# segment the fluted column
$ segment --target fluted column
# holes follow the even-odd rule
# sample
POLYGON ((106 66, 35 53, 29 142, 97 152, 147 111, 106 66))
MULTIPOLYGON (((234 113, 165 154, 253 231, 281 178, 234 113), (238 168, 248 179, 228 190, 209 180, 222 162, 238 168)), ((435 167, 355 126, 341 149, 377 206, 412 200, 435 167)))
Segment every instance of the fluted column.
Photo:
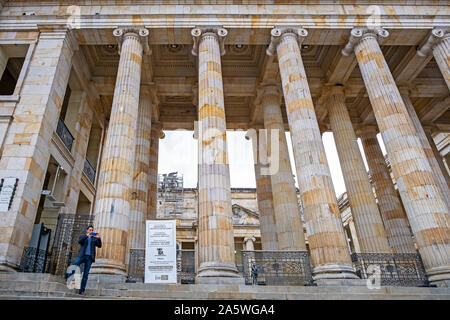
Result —
POLYGON ((191 31, 194 38, 194 46, 192 53, 198 56, 199 75, 198 122, 199 133, 198 138, 199 184, 199 262, 198 277, 199 281, 206 281, 201 278, 221 277, 238 277, 238 272, 235 264, 231 201, 230 176, 227 158, 226 125, 223 89, 221 65, 221 57, 224 53, 223 40, 227 33, 226 29, 218 28, 196 28, 191 31))
POLYGON ((270 175, 266 174, 268 167, 267 163, 263 163, 258 155, 258 152, 267 152, 267 143, 264 135, 260 134, 258 142, 257 132, 253 129, 247 133, 246 138, 251 138, 253 150, 254 165, 256 185, 256 189, 259 215, 260 228, 262 248, 264 250, 279 250, 276 221, 273 204, 273 195, 270 175))
POLYGON ((339 86, 329 87, 326 94, 330 123, 334 138, 341 166, 350 206, 356 229, 361 250, 362 253, 390 253, 391 251, 381 217, 364 164, 357 142, 357 138, 353 128, 345 103, 344 88, 339 86))
POLYGON ((125 253, 127 242, 127 236, 131 203, 137 123, 143 49, 148 50, 147 37, 149 33, 145 28, 116 28, 113 33, 118 40, 120 57, 109 126, 102 158, 99 176, 97 196, 95 206, 95 226, 102 239, 102 248, 98 250, 96 260, 91 273, 120 274, 125 274, 125 253))
POLYGON ((433 55, 446 82, 450 90, 450 28, 438 27, 432 30, 431 34, 424 45, 417 51, 420 56, 425 56, 430 54, 432 52, 433 55))
POLYGON ((141 249, 145 247, 145 223, 147 216, 147 206, 149 190, 149 176, 150 141, 151 129, 152 106, 148 87, 143 85, 140 90, 136 136, 135 153, 133 171, 129 221, 127 239, 126 259, 125 260, 127 266, 129 262, 129 255, 130 249, 141 249))
POLYGON ((444 174, 448 175, 446 171, 442 171, 435 153, 434 152, 432 146, 435 146, 433 142, 429 141, 428 136, 425 131, 419 119, 412 103, 408 95, 408 91, 403 88, 401 95, 406 108, 416 131, 421 143, 423 149, 427 157, 435 178, 448 207, 450 207, 450 192, 448 182, 444 174))
POLYGON ((343 50, 343 54, 355 53, 359 66, 390 161, 393 173, 412 229, 430 281, 434 282, 442 280, 450 281, 450 244, 449 213, 444 199, 429 163, 413 124, 378 43, 377 36, 386 37, 388 32, 382 29, 372 30, 361 28, 354 28, 351 33, 350 41, 343 50))
POLYGON ((147 220, 153 220, 157 218, 157 208, 158 186, 158 168, 159 146, 159 140, 164 138, 165 136, 161 128, 161 123, 153 123, 151 127, 150 145, 149 160, 149 172, 148 176, 149 180, 149 187, 147 216, 147 220))
POLYGON ((344 231, 324 148, 301 56, 299 43, 303 37, 307 35, 307 31, 303 29, 287 28, 275 28, 271 31, 272 39, 267 52, 270 55, 278 54, 279 65, 287 113, 291 134, 299 187, 304 208, 304 215, 312 262, 314 266, 313 271, 316 279, 325 278, 356 278, 349 254, 346 237, 344 231))
POLYGON ((367 161, 372 182, 377 198, 379 208, 389 243, 393 253, 412 253, 416 252, 412 236, 405 211, 404 211, 390 175, 386 162, 376 136, 378 129, 374 126, 366 126, 357 133, 359 133, 367 161))
MULTIPOLYGON (((448 191, 446 192, 447 196, 448 196, 450 184, 450 177, 447 169, 443 161, 443 158, 438 150, 436 145, 432 136, 433 130, 436 129, 432 126, 425 126, 424 128, 425 134, 432 150, 434 155, 434 159, 435 159, 440 171, 437 172, 443 175, 439 178, 441 178, 440 184, 441 182, 442 189, 448 191), (444 188, 447 186, 447 189, 444 188)), ((450 208, 450 202, 446 203, 448 204, 450 208)))
POLYGON ((270 156, 270 165, 269 172, 272 188, 273 202, 279 250, 306 250, 305 238, 303 230, 303 224, 301 220, 294 180, 290 162, 281 109, 281 91, 278 86, 273 85, 269 85, 258 88, 258 97, 262 107, 265 128, 267 132, 267 143, 270 156))

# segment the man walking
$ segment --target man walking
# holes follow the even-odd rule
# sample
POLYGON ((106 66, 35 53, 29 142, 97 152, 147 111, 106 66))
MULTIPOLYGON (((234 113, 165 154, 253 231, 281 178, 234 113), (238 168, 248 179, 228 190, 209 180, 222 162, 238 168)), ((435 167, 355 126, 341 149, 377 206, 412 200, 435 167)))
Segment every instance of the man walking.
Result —
MULTIPOLYGON (((84 268, 83 275, 80 288, 78 293, 85 296, 85 289, 87 282, 88 278, 88 274, 92 263, 95 262, 96 247, 101 248, 102 245, 100 236, 98 233, 94 233, 94 227, 91 225, 87 227, 86 234, 80 235, 78 242, 81 246, 79 250, 78 255, 72 265, 78 266, 84 262, 84 268)), ((71 275, 67 274, 66 279, 71 275)), ((75 272, 73 270, 72 274, 75 272)))

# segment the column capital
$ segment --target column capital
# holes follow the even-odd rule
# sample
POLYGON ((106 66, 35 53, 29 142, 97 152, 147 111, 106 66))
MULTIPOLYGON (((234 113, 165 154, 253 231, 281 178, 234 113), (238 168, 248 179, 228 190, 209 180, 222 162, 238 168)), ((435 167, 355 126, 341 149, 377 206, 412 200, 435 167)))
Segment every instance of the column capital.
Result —
POLYGON ((165 137, 165 135, 163 131, 162 130, 162 126, 161 122, 154 122, 156 123, 152 123, 151 127, 151 131, 154 131, 159 132, 159 139, 164 139, 165 137))
POLYGON ((280 107, 281 106, 282 98, 283 92, 282 94, 282 89, 280 84, 270 83, 266 84, 260 84, 256 89, 257 96, 256 97, 254 102, 256 106, 257 105, 261 104, 261 103, 265 96, 270 95, 272 95, 277 96, 279 103, 280 107))
POLYGON ((379 131, 377 126, 375 125, 359 125, 355 128, 355 132, 358 137, 365 138, 375 138, 379 131))
POLYGON ((113 34, 116 39, 118 43, 118 51, 120 56, 121 51, 121 47, 124 40, 128 37, 135 37, 139 40, 142 45, 143 51, 146 54, 151 54, 151 51, 149 47, 148 40, 149 30, 143 27, 138 27, 131 26, 127 27, 119 27, 113 30, 113 34))
POLYGON ((426 56, 431 54, 432 50, 443 40, 449 38, 450 38, 450 28, 448 27, 435 27, 431 32, 430 34, 423 45, 417 50, 417 54, 422 57, 426 56))
POLYGON ((227 29, 217 26, 209 26, 207 27, 197 27, 191 30, 191 34, 193 37, 194 44, 191 52, 194 56, 198 56, 198 52, 200 40, 206 35, 214 35, 219 42, 220 52, 222 56, 225 54, 224 40, 228 33, 227 29))
POLYGON ((250 241, 255 242, 256 240, 256 239, 252 234, 251 236, 247 236, 244 238, 244 242, 250 241))
POLYGON ((353 52, 356 45, 362 40, 368 38, 374 38, 378 41, 389 36, 389 32, 381 27, 372 29, 373 28, 361 27, 357 27, 352 29, 350 35, 348 43, 344 47, 341 52, 345 56, 350 56, 353 52))
POLYGON ((266 55, 272 56, 276 55, 276 50, 279 43, 283 36, 289 35, 295 37, 297 41, 300 49, 303 41, 308 34, 307 30, 301 27, 297 26, 281 26, 279 27, 275 26, 271 31, 271 40, 269 46, 266 51, 266 55))

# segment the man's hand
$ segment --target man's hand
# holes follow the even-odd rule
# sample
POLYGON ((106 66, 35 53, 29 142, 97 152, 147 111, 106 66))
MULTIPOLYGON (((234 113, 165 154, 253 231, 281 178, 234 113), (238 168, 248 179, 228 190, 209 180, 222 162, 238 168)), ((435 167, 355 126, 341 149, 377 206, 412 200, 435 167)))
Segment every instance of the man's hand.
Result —
POLYGON ((96 238, 100 238, 100 236, 98 232, 94 237, 96 238))

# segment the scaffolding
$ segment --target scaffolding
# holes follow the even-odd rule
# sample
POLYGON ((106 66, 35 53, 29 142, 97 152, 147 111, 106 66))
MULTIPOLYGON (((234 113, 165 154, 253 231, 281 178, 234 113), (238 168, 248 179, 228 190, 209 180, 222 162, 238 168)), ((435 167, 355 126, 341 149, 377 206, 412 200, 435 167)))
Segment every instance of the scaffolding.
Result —
POLYGON ((158 174, 158 191, 160 194, 161 203, 160 204, 160 209, 164 216, 172 215, 173 214, 178 215, 182 214, 184 206, 184 197, 183 176, 182 174, 178 174, 178 172, 173 172, 166 174, 158 174))

